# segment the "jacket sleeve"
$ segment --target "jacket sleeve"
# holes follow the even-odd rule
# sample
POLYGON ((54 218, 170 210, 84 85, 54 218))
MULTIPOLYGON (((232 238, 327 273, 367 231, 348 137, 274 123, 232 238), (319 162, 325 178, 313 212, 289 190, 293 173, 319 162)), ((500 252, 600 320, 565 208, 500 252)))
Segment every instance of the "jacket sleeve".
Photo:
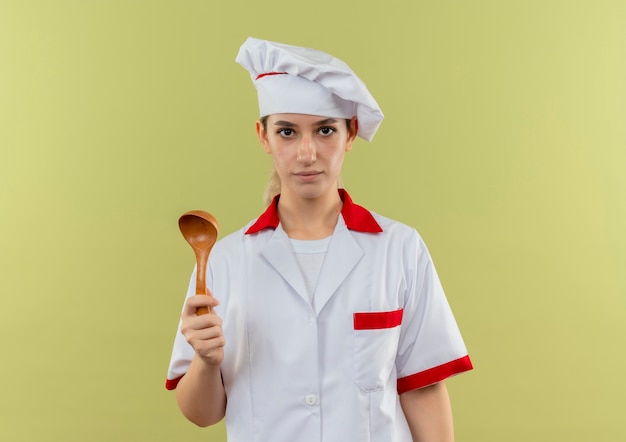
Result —
POLYGON ((404 313, 396 362, 397 376, 397 386, 399 394, 439 382, 449 377, 473 369, 472 364, 460 332, 444 292, 430 255, 425 245, 418 234, 414 231, 414 239, 405 243, 404 258, 405 271, 407 276, 407 292, 405 300, 404 313))
MULTIPOLYGON (((187 342, 180 330, 181 325, 181 321, 179 321, 174 340, 174 343, 170 359, 165 386, 169 390, 174 390, 180 380, 187 371, 194 356, 194 350, 187 342)), ((190 280, 185 299, 195 295, 196 269, 192 274, 190 280)))

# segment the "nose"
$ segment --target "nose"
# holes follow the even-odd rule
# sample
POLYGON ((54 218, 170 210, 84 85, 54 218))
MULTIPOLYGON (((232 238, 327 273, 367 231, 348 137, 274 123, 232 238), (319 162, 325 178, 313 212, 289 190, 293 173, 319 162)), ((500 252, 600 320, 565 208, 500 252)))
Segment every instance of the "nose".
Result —
POLYGON ((298 145, 297 150, 297 155, 296 160, 301 163, 305 165, 309 165, 313 164, 316 160, 316 150, 314 142, 310 136, 304 136, 298 145))

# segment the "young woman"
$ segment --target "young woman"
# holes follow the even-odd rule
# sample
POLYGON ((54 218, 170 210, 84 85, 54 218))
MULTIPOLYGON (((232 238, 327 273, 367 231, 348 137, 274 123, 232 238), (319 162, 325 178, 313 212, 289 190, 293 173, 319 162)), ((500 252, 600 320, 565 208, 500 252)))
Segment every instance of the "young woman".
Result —
POLYGON ((384 116, 361 80, 340 60, 318 51, 249 38, 241 48, 237 60, 250 72, 258 93, 261 118, 255 126, 262 148, 272 156, 277 193, 262 216, 217 243, 212 252, 206 277, 211 296, 196 296, 192 278, 175 343, 166 386, 176 390, 178 404, 185 417, 200 426, 213 425, 225 417, 229 441, 316 441, 450 441, 454 440, 451 408, 444 380, 450 376, 473 368, 427 249, 415 229, 370 211, 354 203, 346 191, 338 187, 344 157, 358 135, 370 141, 384 116), (197 308, 210 307, 209 314, 196 316, 197 308))

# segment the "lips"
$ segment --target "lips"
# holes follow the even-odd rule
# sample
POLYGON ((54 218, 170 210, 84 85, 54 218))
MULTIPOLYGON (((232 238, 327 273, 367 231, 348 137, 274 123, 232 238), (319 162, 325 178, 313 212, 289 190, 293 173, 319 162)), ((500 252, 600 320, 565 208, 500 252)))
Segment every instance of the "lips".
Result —
POLYGON ((303 181, 311 181, 315 179, 318 176, 322 174, 322 172, 318 171, 301 171, 303 172, 298 172, 293 174, 298 178, 303 181))

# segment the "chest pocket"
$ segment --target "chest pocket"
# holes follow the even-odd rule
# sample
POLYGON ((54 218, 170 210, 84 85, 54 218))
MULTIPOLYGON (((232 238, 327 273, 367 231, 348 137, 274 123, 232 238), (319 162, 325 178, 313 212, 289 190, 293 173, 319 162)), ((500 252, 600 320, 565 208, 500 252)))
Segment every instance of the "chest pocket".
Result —
POLYGON ((354 381, 364 391, 375 391, 383 388, 387 382, 395 363, 403 314, 403 309, 378 312, 360 312, 354 313, 354 381))

